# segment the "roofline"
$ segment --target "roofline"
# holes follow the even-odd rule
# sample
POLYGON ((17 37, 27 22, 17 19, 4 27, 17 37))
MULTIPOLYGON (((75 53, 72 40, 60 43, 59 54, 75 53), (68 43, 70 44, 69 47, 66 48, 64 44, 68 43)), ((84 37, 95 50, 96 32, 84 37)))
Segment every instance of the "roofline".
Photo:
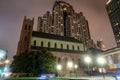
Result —
POLYGON ((84 44, 82 42, 78 40, 71 37, 68 37, 56 35, 47 33, 40 32, 34 31, 33 30, 32 35, 33 37, 37 37, 51 39, 60 40, 65 41, 74 42, 84 44))

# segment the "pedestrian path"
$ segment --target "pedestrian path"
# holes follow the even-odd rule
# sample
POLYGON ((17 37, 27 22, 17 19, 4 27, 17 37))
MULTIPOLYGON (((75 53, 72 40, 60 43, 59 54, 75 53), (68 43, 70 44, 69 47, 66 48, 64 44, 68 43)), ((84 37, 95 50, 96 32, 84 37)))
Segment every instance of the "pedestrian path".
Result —
POLYGON ((102 76, 89 76, 91 77, 86 76, 84 77, 72 77, 69 79, 73 80, 77 79, 75 80, 116 80, 114 77, 110 76, 106 76, 105 78, 102 76))

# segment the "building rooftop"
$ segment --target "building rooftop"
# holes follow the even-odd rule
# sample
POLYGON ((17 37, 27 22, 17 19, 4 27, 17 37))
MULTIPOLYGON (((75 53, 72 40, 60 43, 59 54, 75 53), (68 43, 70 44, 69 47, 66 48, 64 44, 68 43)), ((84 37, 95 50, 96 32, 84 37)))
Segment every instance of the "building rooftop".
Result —
POLYGON ((40 37, 50 39, 59 40, 64 41, 73 42, 82 43, 82 42, 76 39, 69 37, 61 36, 47 33, 40 32, 34 31, 32 32, 32 36, 36 37, 40 37))

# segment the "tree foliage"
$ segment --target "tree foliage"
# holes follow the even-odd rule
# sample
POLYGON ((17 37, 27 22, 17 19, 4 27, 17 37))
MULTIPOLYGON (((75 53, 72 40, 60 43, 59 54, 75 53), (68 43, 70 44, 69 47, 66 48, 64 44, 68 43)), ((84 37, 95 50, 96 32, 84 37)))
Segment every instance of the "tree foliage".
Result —
POLYGON ((32 73, 36 74, 41 73, 53 73, 55 72, 55 68, 56 60, 55 56, 52 56, 54 55, 50 53, 50 52, 46 50, 42 50, 40 51, 36 51, 26 52, 20 53, 20 54, 13 57, 14 60, 13 61, 11 65, 11 71, 15 73, 32 73))

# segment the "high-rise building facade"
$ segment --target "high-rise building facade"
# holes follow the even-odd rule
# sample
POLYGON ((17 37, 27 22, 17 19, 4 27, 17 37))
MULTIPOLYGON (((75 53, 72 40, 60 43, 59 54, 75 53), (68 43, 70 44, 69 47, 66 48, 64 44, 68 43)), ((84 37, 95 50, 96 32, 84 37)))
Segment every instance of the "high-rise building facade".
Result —
POLYGON ((61 1, 56 1, 53 7, 52 13, 51 15, 49 11, 41 17, 38 18, 38 31, 42 32, 47 33, 58 35, 60 36, 71 37, 78 40, 82 42, 89 48, 94 47, 94 45, 93 40, 92 40, 90 35, 88 22, 82 12, 78 13, 76 13, 71 5, 65 2, 61 1))
POLYGON ((110 20, 111 25, 113 30, 114 36, 116 40, 117 46, 120 46, 120 0, 109 0, 106 5, 107 12, 110 20))

